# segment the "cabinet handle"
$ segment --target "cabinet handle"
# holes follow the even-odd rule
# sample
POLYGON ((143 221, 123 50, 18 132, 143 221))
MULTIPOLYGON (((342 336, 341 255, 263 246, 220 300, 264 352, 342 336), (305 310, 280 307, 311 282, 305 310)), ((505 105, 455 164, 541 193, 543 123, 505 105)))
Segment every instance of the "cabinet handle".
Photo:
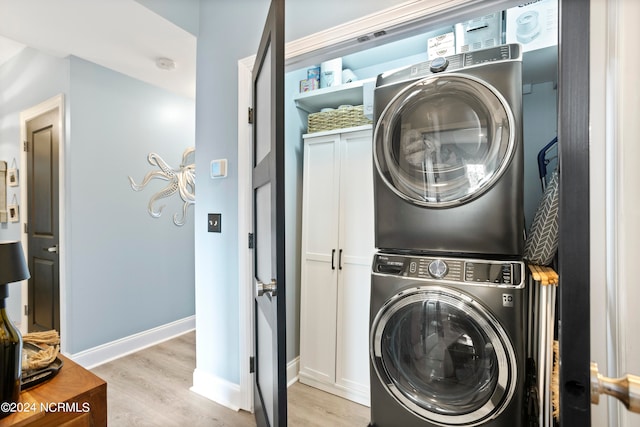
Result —
POLYGON ((334 270, 335 270, 335 266, 334 261, 336 249, 332 249, 331 262, 331 269, 334 270))
POLYGON ((339 252, 339 258, 338 262, 339 270, 342 270, 342 255, 343 249, 340 249, 339 252))

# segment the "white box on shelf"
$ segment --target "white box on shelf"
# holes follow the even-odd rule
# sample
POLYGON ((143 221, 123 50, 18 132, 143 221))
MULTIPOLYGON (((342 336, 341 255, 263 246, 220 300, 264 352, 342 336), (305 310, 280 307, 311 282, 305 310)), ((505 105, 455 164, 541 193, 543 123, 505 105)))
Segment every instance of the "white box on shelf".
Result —
POLYGON ((456 53, 455 44, 455 36, 453 32, 448 32, 428 39, 428 59, 430 60, 436 57, 448 56, 456 53))
POLYGON ((455 34, 456 48, 457 53, 463 53, 496 46, 503 44, 502 26, 503 26, 502 12, 496 12, 474 19, 454 25, 455 34))
POLYGON ((530 51, 547 47, 557 45, 558 25, 558 12, 556 0, 537 0, 506 10, 506 43, 520 43, 523 47, 523 52, 530 51))
POLYGON ((431 60, 437 57, 445 57, 447 56, 454 55, 456 52, 455 46, 452 46, 448 47, 442 47, 436 50, 436 49, 429 50, 428 55, 428 59, 431 60))
POLYGON ((323 88, 335 86, 338 86, 342 84, 342 58, 338 58, 327 61, 321 63, 320 82, 320 87, 323 88))

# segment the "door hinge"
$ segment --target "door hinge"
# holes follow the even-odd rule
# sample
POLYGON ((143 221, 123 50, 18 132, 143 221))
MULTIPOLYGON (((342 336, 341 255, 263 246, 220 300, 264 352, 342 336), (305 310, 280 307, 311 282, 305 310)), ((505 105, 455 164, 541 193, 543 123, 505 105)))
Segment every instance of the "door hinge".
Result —
POLYGON ((249 364, 250 373, 254 373, 255 371, 255 359, 254 357, 250 357, 249 364))
POLYGON ((249 124, 253 124, 254 118, 254 111, 252 107, 249 107, 248 110, 248 122, 249 124))
POLYGON ((26 140, 24 141, 23 142, 23 150, 24 152, 28 152, 28 141, 26 140))
POLYGON ((253 249, 254 247, 254 234, 252 233, 248 233, 248 247, 249 249, 253 249))
POLYGON ((28 305, 24 305, 24 315, 27 316, 29 315, 29 307, 28 305))
POLYGON ((24 233, 27 234, 28 234, 29 230, 28 225, 29 224, 25 222, 24 225, 24 233))

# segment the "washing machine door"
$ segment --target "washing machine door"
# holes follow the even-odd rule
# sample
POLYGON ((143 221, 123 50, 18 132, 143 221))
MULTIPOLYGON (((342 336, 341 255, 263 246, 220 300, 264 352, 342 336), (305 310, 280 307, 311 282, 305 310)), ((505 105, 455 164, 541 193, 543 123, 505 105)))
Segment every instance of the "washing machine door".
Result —
POLYGON ((517 379, 516 355, 507 334, 489 311, 471 298, 455 290, 437 287, 418 287, 398 294, 388 301, 373 320, 371 331, 371 352, 372 365, 379 379, 393 397, 408 410, 418 416, 435 424, 445 426, 471 426, 481 424, 499 415, 513 398, 517 379))
POLYGON ((492 186, 509 164, 515 148, 515 127, 513 114, 502 94, 491 85, 473 76, 459 73, 434 75, 418 81, 399 92, 385 108, 377 121, 374 136, 375 145, 374 156, 377 171, 389 188, 401 197, 416 204, 431 207, 449 207, 465 203, 479 196, 492 186))

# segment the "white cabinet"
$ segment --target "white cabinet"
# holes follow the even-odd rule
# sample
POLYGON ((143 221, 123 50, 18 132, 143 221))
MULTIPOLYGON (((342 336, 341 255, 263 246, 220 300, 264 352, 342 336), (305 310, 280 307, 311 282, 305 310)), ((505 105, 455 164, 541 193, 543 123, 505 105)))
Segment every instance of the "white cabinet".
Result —
POLYGON ((373 173, 372 164, 372 132, 370 125, 361 127, 304 135, 303 207, 301 264, 300 368, 299 377, 301 382, 363 404, 369 405, 369 372, 368 351, 370 271, 374 249, 373 173))

